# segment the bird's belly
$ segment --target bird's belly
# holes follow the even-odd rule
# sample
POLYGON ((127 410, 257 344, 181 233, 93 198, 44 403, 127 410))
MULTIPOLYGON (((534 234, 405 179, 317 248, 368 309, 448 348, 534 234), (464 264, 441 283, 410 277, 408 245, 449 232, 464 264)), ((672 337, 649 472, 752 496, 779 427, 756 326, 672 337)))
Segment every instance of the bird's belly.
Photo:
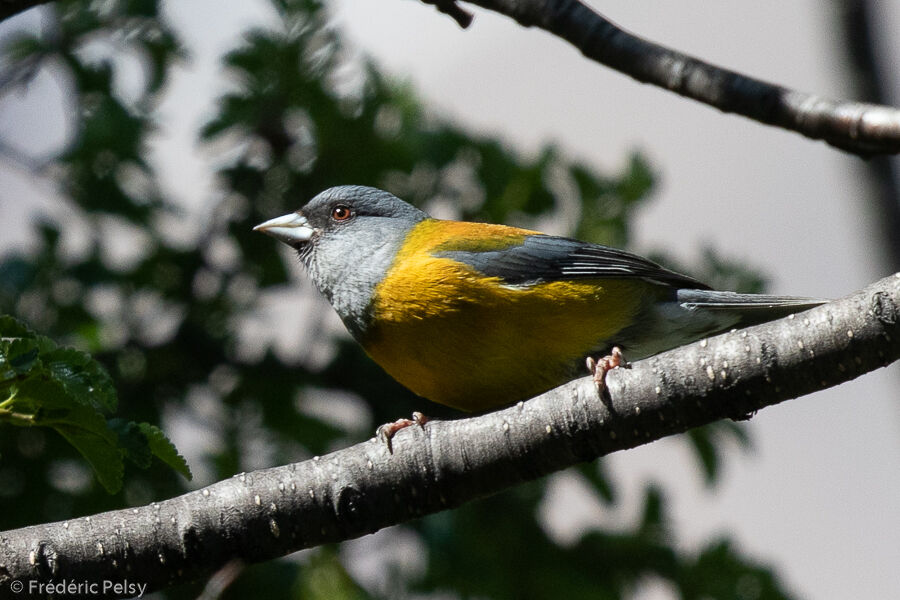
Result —
POLYGON ((481 411, 527 399, 565 382, 583 366, 583 356, 616 342, 614 335, 633 322, 645 283, 625 280, 589 281, 560 281, 517 287, 503 285, 498 279, 479 277, 435 281, 425 285, 420 277, 413 288, 400 289, 405 282, 386 280, 373 307, 373 323, 363 344, 370 356, 398 381, 416 393, 431 400, 466 411, 481 411))

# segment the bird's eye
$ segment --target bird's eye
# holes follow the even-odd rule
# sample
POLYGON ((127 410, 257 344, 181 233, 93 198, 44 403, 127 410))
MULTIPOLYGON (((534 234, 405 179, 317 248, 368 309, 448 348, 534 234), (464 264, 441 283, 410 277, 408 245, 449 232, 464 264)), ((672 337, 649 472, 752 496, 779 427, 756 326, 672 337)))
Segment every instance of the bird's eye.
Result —
POLYGON ((349 219, 353 216, 352 210, 348 207, 344 205, 338 205, 333 208, 331 214, 332 219, 336 221, 345 221, 349 219))

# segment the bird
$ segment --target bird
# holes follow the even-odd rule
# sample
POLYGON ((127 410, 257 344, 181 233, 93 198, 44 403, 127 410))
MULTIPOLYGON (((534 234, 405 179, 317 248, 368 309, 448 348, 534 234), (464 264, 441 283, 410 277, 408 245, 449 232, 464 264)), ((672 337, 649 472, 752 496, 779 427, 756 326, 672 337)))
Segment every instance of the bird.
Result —
MULTIPOLYGON (((373 187, 346 185, 324 190, 295 212, 266 221, 253 228, 295 248, 309 276, 368 355, 392 377, 419 396, 467 412, 484 412, 530 398, 573 379, 587 362, 600 386, 606 371, 623 363, 623 354, 633 361, 733 328, 772 320, 825 303, 821 299, 719 291, 635 254, 615 248, 506 225, 436 219, 390 193, 373 187)), ((399 419, 397 429, 426 419, 418 412, 413 420, 399 419)))

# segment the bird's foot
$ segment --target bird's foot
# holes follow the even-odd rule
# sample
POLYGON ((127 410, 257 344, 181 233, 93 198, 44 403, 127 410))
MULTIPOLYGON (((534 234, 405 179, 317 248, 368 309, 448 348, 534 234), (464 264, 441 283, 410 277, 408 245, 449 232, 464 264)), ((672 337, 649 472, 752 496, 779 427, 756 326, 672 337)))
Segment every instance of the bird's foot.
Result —
POLYGON ((386 444, 388 450, 392 455, 392 439, 397 432, 407 427, 414 425, 418 425, 422 428, 430 419, 421 412, 416 411, 412 413, 412 419, 402 418, 390 423, 386 423, 380 426, 376 430, 376 438, 386 444))
POLYGON ((606 383, 605 379, 607 372, 615 368, 622 367, 627 367, 627 363, 620 348, 616 346, 611 349, 610 354, 598 359, 588 357, 586 361, 588 369, 593 376, 594 382, 601 397, 606 387, 606 383))

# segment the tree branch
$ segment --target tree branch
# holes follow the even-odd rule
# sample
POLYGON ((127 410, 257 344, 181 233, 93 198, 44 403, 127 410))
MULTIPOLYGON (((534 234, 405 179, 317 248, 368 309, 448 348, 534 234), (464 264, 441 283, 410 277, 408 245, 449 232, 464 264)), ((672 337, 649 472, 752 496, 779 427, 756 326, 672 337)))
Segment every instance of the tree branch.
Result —
POLYGON ((473 4, 509 16, 525 27, 537 26, 571 43, 590 59, 622 72, 643 83, 650 83, 726 112, 738 114, 760 122, 793 131, 863 157, 879 154, 894 154, 900 152, 900 110, 888 106, 832 99, 793 90, 746 76, 708 63, 678 51, 650 42, 622 29, 578 0, 468 0, 473 4))
POLYGON ((456 0, 422 0, 424 3, 435 5, 439 12, 445 13, 450 16, 463 28, 467 28, 471 23, 473 19, 473 14, 463 9, 457 4, 456 0))
POLYGON ((900 358, 900 272, 850 296, 793 317, 711 338, 649 358, 608 374, 610 397, 599 398, 590 378, 579 379, 529 401, 481 416, 403 429, 395 438, 393 455, 375 439, 309 461, 244 474, 164 502, 0 533, 0 597, 9 596, 12 582, 49 581, 139 582, 153 589, 211 574, 232 560, 261 561, 320 544, 353 538, 418 517, 451 508, 583 461, 650 442, 722 418, 743 418, 766 406, 844 382, 900 358))
MULTIPOLYGON (((844 0, 841 4, 842 17, 840 21, 845 39, 844 49, 851 63, 849 73, 861 96, 869 102, 885 103, 890 96, 886 82, 887 69, 879 68, 882 64, 891 65, 894 61, 883 61, 876 33, 879 10, 866 0, 844 0)), ((880 156, 866 162, 866 166, 872 186, 872 199, 877 215, 876 220, 881 231, 888 261, 892 268, 900 268, 900 167, 892 157, 880 156)))
MULTIPOLYGON (((537 26, 571 43, 589 58, 626 74, 641 82, 656 85, 729 113, 735 113, 763 123, 793 131, 863 157, 900 152, 900 110, 889 106, 832 99, 794 90, 746 76, 717 66, 641 38, 622 29, 578 0, 469 0, 474 4, 511 17, 524 26, 537 26)), ((460 7, 456 0, 421 0, 434 5, 465 28, 471 23, 472 15, 460 7)), ((43 4, 49 0, 0 0, 0 21, 32 7, 43 4)))
POLYGON ((8 18, 22 12, 39 5, 48 3, 51 0, 0 0, 0 21, 6 20, 8 18))

